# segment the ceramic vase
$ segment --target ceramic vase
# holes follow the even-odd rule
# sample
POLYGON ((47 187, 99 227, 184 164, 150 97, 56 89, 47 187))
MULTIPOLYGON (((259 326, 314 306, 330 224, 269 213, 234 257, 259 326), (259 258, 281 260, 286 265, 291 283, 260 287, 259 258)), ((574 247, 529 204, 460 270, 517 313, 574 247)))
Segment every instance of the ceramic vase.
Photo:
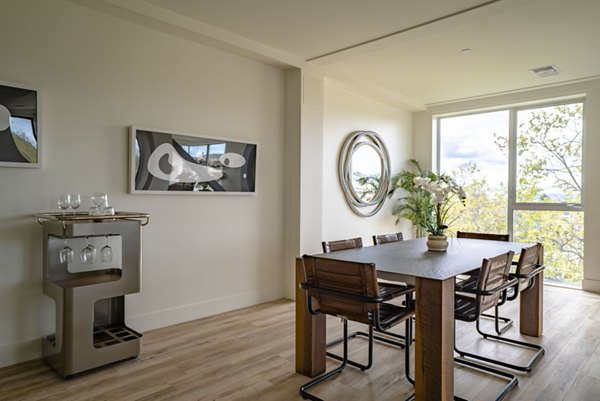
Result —
POLYGON ((445 252, 447 250, 448 246, 447 236, 443 235, 429 235, 428 238, 427 242, 427 246, 429 251, 441 252, 445 252))

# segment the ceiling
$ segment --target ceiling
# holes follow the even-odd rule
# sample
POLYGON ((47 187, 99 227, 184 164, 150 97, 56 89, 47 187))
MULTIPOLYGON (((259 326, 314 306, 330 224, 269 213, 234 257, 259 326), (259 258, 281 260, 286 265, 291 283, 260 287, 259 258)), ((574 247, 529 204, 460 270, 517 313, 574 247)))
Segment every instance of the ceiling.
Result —
POLYGON ((289 65, 310 65, 322 69, 326 75, 342 82, 371 91, 412 109, 421 109, 434 104, 600 77, 600 53, 597 42, 600 38, 600 0, 279 0, 104 0, 137 15, 143 15, 164 29, 165 23, 194 34, 189 37, 209 39, 208 44, 220 44, 289 65), (534 74, 530 69, 554 64, 560 71, 558 75, 542 78, 534 74))

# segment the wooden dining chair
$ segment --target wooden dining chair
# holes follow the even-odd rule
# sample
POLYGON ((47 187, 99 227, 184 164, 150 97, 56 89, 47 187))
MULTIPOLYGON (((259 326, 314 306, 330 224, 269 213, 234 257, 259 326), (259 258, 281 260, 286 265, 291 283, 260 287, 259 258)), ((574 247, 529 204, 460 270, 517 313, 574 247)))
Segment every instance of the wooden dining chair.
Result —
MULTIPOLYGON (((510 241, 510 235, 506 234, 475 232, 456 231, 456 237, 460 238, 502 241, 506 242, 510 241)), ((507 331, 514 323, 511 318, 494 314, 483 313, 481 317, 494 320, 494 327, 497 334, 500 335, 507 331), (505 323, 502 325, 499 323, 501 322, 505 323)), ((479 272, 479 268, 462 275, 457 276, 456 285, 456 289, 458 292, 462 288, 468 287, 473 288, 476 286, 479 272)), ((507 300, 501 299, 500 305, 507 300)))
MULTIPOLYGON (((513 251, 488 259, 483 259, 480 274, 478 275, 476 288, 470 288, 455 294, 455 319, 467 322, 476 322, 478 332, 479 330, 479 320, 483 312, 498 306, 499 300, 506 296, 507 289, 518 283, 518 279, 509 277, 513 255, 513 251)), ((465 352, 457 348, 455 341, 454 349, 461 357, 455 359, 456 362, 506 379, 508 383, 503 387, 495 399, 497 401, 501 400, 507 396, 510 390, 518 384, 516 376, 507 372, 493 368, 488 365, 481 364, 465 359, 466 357, 491 363, 495 363, 491 359, 475 354, 465 352)))
POLYGON ((373 235, 373 244, 376 245, 394 242, 403 241, 403 234, 401 232, 397 233, 389 234, 373 235))
MULTIPOLYGON (((369 358, 372 359, 373 347, 374 329, 384 331, 400 323, 405 322, 405 330, 408 337, 412 336, 412 317, 414 313, 414 303, 403 306, 387 303, 392 297, 381 294, 378 283, 375 265, 371 263, 360 263, 321 258, 305 255, 303 259, 304 279, 300 286, 306 291, 308 311, 312 314, 325 314, 341 318, 343 326, 343 350, 342 363, 339 367, 319 375, 300 387, 300 394, 303 398, 318 401, 323 401, 307 391, 311 388, 342 372, 348 363, 348 320, 365 324, 369 326, 369 358)), ((407 342, 405 351, 405 376, 414 385, 414 381, 410 376, 410 342, 407 342)))

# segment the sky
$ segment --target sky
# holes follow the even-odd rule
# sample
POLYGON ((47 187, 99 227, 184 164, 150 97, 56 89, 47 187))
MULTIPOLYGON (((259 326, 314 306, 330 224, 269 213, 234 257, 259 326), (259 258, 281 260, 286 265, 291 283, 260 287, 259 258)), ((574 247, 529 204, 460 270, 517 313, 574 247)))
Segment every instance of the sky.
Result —
POLYGON ((11 132, 16 133, 22 133, 21 137, 22 136, 34 145, 38 143, 33 133, 31 121, 27 119, 15 117, 10 117, 10 122, 11 132))
POLYGON ((507 186, 508 178, 508 156, 502 152, 494 142, 494 133, 508 138, 509 114, 507 110, 499 111, 461 116, 442 118, 440 122, 442 137, 440 147, 441 155, 440 172, 451 174, 454 169, 471 161, 476 163, 481 171, 481 176, 487 176, 490 183, 502 183, 507 186))

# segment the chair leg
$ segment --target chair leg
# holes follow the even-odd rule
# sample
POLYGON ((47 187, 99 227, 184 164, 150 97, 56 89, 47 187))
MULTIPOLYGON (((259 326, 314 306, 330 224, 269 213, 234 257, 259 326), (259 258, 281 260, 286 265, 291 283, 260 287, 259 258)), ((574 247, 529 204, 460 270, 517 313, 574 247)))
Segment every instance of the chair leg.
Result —
MULTIPOLYGON (((359 332, 355 332, 345 337, 347 344, 347 340, 359 336, 366 335, 368 339, 368 359, 367 364, 362 364, 355 361, 351 360, 347 356, 342 357, 336 354, 330 352, 326 352, 326 355, 331 358, 342 362, 345 360, 347 364, 358 368, 364 371, 368 370, 372 366, 373 360, 373 341, 374 337, 373 332, 373 327, 369 327, 369 331, 367 335, 367 333, 359 332)), ((337 344, 344 341, 344 338, 340 338, 342 339, 335 340, 327 344, 327 348, 328 346, 337 344)))
MULTIPOLYGON (((369 342, 369 354, 367 364, 363 364, 347 358, 347 364, 365 371, 371 367, 373 362, 373 340, 378 341, 390 345, 396 346, 405 349, 405 336, 386 331, 370 328, 368 333, 360 331, 356 331, 348 335, 347 338, 350 339, 357 337, 366 337, 369 342), (404 342, 401 342, 388 338, 382 336, 374 335, 373 330, 383 335, 398 338, 404 342)), ((331 347, 343 342, 344 338, 339 338, 326 344, 327 348, 331 347)), ((326 355, 331 358, 339 361, 343 361, 342 357, 331 352, 327 352, 326 355)))
POLYGON ((497 304, 495 307, 495 311, 494 315, 485 313, 481 314, 482 317, 489 319, 493 319, 495 324, 495 330, 498 335, 500 335, 507 331, 511 327, 512 327, 514 323, 512 319, 505 317, 499 315, 499 309, 497 304), (506 323, 501 327, 499 321, 506 323))
POLYGON ((480 355, 466 352, 459 349, 455 346, 455 350, 462 358, 466 357, 505 367, 513 370, 525 372, 532 372, 533 367, 540 357, 544 355, 545 351, 543 347, 539 345, 502 337, 483 332, 480 330, 479 323, 479 319, 476 322, 476 328, 479 334, 483 336, 485 339, 489 339, 530 349, 536 350, 535 354, 532 357, 527 364, 522 366, 509 363, 495 359, 488 358, 480 355))
POLYGON ((314 401, 323 401, 322 399, 310 394, 307 390, 321 383, 342 372, 347 365, 348 343, 348 336, 347 320, 342 318, 343 324, 343 357, 342 364, 338 367, 328 372, 324 372, 324 373, 314 378, 310 381, 304 384, 300 387, 299 392, 300 396, 304 399, 308 399, 314 401))
MULTIPOLYGON (((405 374, 409 382, 414 386, 415 382, 413 378, 411 378, 410 373, 410 348, 412 341, 407 341, 405 349, 405 374)), ((405 330, 406 338, 412 338, 412 318, 408 318, 405 322, 405 330)))
MULTIPOLYGON (((504 378, 508 380, 508 383, 502 388, 500 392, 495 399, 495 401, 499 401, 504 399, 508 394, 512 388, 513 388, 518 384, 518 380, 516 376, 507 372, 493 368, 488 366, 475 363, 474 362, 457 358, 454 358, 454 362, 460 365, 466 366, 471 368, 490 373, 496 376, 504 378)), ((455 396, 455 401, 458 397, 455 396)))

